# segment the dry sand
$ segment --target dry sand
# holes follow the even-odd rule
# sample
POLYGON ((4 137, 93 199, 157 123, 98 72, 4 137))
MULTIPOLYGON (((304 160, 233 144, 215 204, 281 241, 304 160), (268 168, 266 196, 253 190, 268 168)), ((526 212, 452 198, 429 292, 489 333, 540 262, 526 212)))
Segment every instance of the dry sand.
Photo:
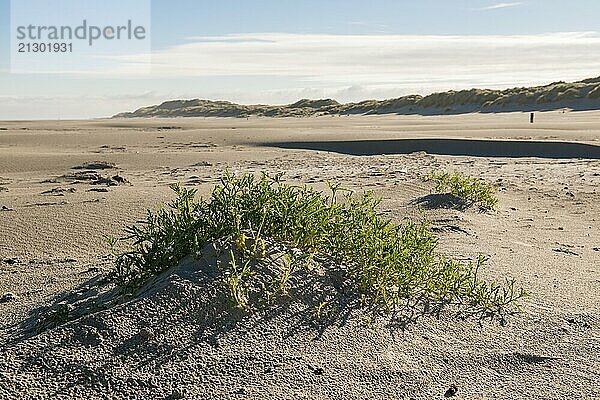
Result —
POLYGON ((567 398, 600 399, 600 157, 594 145, 600 146, 600 112, 538 113, 534 125, 521 113, 429 117, 395 116, 292 118, 129 120, 38 122, 0 122, 0 299, 0 398, 292 398, 442 398, 454 384, 458 390, 454 398, 474 399, 567 398), (300 328, 289 309, 271 318, 256 315, 231 324, 200 314, 208 286, 180 273, 166 285, 154 287, 143 298, 36 335, 26 330, 43 307, 87 292, 79 290, 111 268, 103 235, 118 235, 124 224, 133 222, 171 197, 168 183, 181 182, 207 194, 227 167, 233 171, 283 173, 287 180, 324 186, 326 180, 336 180, 355 190, 373 190, 383 197, 382 209, 397 221, 416 212, 415 200, 430 194, 431 187, 419 178, 431 169, 454 169, 492 181, 500 187, 498 212, 461 211, 432 206, 427 212, 440 239, 440 252, 459 258, 472 258, 481 252, 492 257, 483 275, 489 278, 514 277, 532 295, 524 301, 525 313, 511 318, 506 326, 427 316, 399 331, 369 328, 356 317, 320 332, 300 328), (519 154, 524 145, 472 142, 484 139, 546 143, 525 145, 528 154, 519 154), (114 164, 90 173, 72 167, 99 161, 114 164), (409 145, 399 139, 466 139, 470 142, 413 141, 409 145), (568 141, 580 144, 566 146, 552 142, 568 141), (393 152, 427 150, 406 155, 393 152))

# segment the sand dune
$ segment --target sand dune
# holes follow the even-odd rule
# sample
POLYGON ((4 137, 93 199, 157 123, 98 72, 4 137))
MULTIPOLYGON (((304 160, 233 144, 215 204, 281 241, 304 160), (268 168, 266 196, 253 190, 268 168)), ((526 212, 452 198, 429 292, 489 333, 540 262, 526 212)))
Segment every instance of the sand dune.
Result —
POLYGON ((475 89, 435 93, 424 96, 412 95, 386 100, 367 100, 357 103, 341 104, 332 99, 324 99, 316 100, 304 99, 289 105, 274 106, 268 105, 242 105, 224 101, 195 100, 174 100, 165 102, 159 105, 144 107, 135 111, 117 114, 114 118, 227 117, 246 118, 250 116, 277 117, 302 117, 323 115, 382 114, 421 115, 447 115, 477 112, 486 113, 505 112, 544 111, 564 109, 577 110, 596 110, 600 108, 600 78, 592 78, 572 83, 562 82, 555 82, 547 85, 527 88, 523 87, 503 90, 475 89))

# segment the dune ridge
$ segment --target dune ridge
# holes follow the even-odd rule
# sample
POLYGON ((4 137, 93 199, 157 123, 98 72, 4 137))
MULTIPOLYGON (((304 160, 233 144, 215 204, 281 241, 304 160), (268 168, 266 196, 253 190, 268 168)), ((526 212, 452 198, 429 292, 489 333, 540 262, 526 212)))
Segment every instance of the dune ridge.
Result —
POLYGON ((332 99, 303 99, 288 105, 244 105, 226 101, 216 101, 199 99, 166 101, 161 104, 144 107, 134 111, 117 114, 112 118, 185 117, 233 117, 244 118, 252 116, 271 117, 303 117, 324 115, 375 114, 430 115, 457 114, 477 112, 548 111, 565 108, 576 110, 591 110, 600 109, 600 77, 569 83, 561 81, 535 87, 517 87, 503 90, 475 89, 434 93, 426 96, 412 95, 386 100, 367 100, 355 103, 342 104, 332 99))

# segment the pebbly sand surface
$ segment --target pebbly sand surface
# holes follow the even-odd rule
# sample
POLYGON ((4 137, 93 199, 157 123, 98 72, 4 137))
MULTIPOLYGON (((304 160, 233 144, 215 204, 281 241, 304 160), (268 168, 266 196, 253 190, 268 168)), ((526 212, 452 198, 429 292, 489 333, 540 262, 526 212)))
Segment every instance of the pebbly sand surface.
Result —
POLYGON ((600 112, 558 112, 536 113, 536 124, 528 124, 528 115, 522 113, 449 116, 369 116, 266 119, 186 119, 0 122, 0 399, 24 398, 141 399, 149 398, 316 399, 380 398, 423 399, 523 399, 600 398, 600 159, 600 112), (223 316, 217 307, 211 315, 203 314, 211 284, 194 280, 185 268, 148 289, 140 298, 45 331, 33 332, 30 324, 49 306, 71 301, 111 268, 104 235, 119 235, 124 224, 132 223, 172 197, 168 184, 178 182, 198 188, 200 194, 207 195, 228 167, 231 172, 282 173, 287 181, 324 187, 329 179, 356 190, 372 190, 384 198, 380 209, 397 221, 414 214, 421 203, 440 239, 440 252, 459 259, 475 258, 480 252, 492 257, 482 274, 488 278, 514 277, 531 294, 524 302, 525 313, 510 318, 506 324, 459 320, 450 315, 424 317, 402 329, 375 328, 352 316, 321 331, 301 326, 292 306, 275 315, 223 316), (431 185, 420 178, 434 169, 457 170, 492 181, 499 187, 500 204, 496 212, 460 211, 431 200, 431 185))

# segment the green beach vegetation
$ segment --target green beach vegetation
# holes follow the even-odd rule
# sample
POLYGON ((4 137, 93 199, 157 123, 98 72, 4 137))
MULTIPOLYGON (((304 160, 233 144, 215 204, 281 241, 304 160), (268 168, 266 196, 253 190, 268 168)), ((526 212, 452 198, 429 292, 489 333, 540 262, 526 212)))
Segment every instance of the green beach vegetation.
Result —
POLYGON ((480 179, 468 176, 459 172, 432 172, 426 176, 426 181, 433 181, 435 184, 435 192, 442 194, 451 194, 461 199, 469 206, 475 204, 484 209, 490 210, 495 208, 499 200, 496 193, 496 188, 491 184, 480 179))
MULTIPOLYGON (((464 262, 444 257, 436 252, 437 240, 425 218, 398 223, 386 218, 378 211, 379 199, 369 192, 359 195, 332 183, 328 194, 310 187, 286 184, 278 177, 245 175, 237 176, 227 173, 208 198, 195 199, 196 191, 177 185, 172 186, 176 196, 168 206, 155 212, 149 211, 144 222, 127 227, 123 240, 127 245, 127 250, 117 253, 111 278, 119 285, 133 293, 153 277, 176 265, 186 256, 200 254, 207 244, 227 238, 232 246, 229 262, 217 265, 222 271, 221 285, 226 288, 233 306, 246 310, 258 309, 259 304, 251 304, 248 296, 257 266, 265 256, 267 243, 279 243, 289 250, 287 256, 291 261, 267 287, 269 301, 285 295, 294 268, 308 268, 311 262, 324 261, 343 267, 344 279, 350 282, 351 291, 364 300, 366 305, 383 313, 392 313, 400 307, 417 306, 437 308, 454 305, 484 317, 491 317, 519 311, 519 300, 527 294, 516 286, 513 279, 499 282, 482 280, 479 274, 487 259, 481 256, 473 262, 464 262)), ((322 315, 327 304, 323 301, 314 313, 322 315)))

